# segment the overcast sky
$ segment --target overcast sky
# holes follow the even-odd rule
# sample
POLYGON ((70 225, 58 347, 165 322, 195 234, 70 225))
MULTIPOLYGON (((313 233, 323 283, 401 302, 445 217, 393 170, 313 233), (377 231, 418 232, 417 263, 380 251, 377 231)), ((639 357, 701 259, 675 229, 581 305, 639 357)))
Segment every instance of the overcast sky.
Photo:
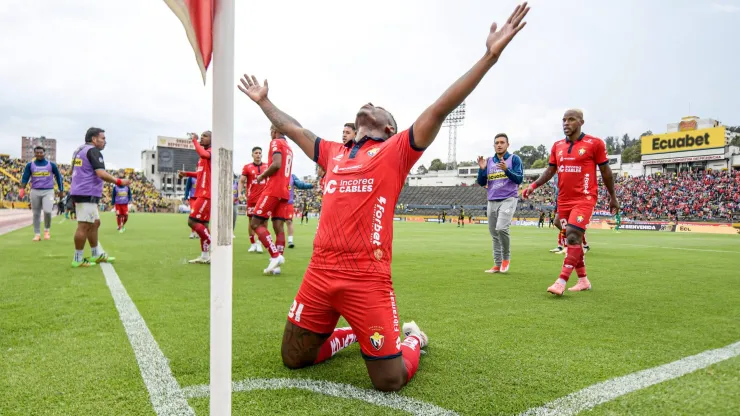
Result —
MULTIPOLYGON (((568 106, 585 109, 586 132, 598 136, 665 132, 666 125, 688 115, 714 118, 732 126, 740 123, 740 0, 557 0, 532 0, 528 23, 468 101, 467 119, 458 132, 458 161, 491 154, 494 133, 508 132, 513 150, 525 144, 550 144, 561 137, 560 119, 568 106)), ((140 167, 140 151, 154 144, 157 135, 184 137, 185 132, 211 129, 211 83, 204 86, 181 24, 162 0, 1 0, 0 85, 0 152, 20 156, 20 136, 45 136, 58 139, 58 159, 64 163, 83 140, 85 129, 96 125, 107 130, 106 160, 110 168, 140 167)), ((491 21, 504 22, 517 2, 481 0, 269 1, 237 0, 236 75, 247 71, 269 79, 271 100, 321 137, 340 141, 343 122, 352 121, 359 106, 369 101, 393 111, 400 127, 406 127, 484 52, 484 44, 491 21)), ((257 106, 237 90, 235 108, 235 162, 239 166, 250 161, 249 148, 268 144, 270 125, 257 106)), ((448 131, 444 128, 420 162, 426 165, 435 157, 446 161, 448 131)), ((313 171, 310 159, 297 156, 293 171, 301 176, 313 171)))

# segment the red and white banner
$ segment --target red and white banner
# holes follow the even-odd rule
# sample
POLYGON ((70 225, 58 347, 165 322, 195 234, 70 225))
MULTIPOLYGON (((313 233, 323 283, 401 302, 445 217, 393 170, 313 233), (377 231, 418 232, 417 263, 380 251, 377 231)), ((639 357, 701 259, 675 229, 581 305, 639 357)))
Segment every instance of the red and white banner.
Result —
POLYGON ((189 41, 194 51, 196 58, 204 83, 206 80, 206 73, 211 61, 213 49, 213 31, 214 9, 214 0, 163 0, 182 23, 186 32, 189 41))

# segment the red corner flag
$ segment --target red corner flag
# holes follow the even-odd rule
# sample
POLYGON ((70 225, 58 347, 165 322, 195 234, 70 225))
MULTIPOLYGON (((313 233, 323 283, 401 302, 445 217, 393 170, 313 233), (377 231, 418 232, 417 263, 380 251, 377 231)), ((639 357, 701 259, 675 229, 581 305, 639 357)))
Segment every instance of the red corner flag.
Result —
POLYGON ((205 84, 206 80, 206 72, 210 64, 213 50, 213 38, 214 0, 163 0, 175 14, 182 23, 186 32, 189 41, 193 49, 205 84))

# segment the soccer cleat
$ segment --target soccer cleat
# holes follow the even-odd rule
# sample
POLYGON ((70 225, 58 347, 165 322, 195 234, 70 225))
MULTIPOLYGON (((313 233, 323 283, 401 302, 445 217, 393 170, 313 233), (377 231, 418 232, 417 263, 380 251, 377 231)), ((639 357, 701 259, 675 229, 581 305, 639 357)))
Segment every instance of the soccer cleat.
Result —
POLYGON ((427 346, 429 341, 427 336, 424 332, 420 330, 419 326, 413 321, 409 321, 411 322, 404 323, 402 327, 403 332, 405 337, 414 336, 419 340, 420 344, 420 348, 423 348, 427 346))
POLYGON ((81 268, 79 267, 86 268, 96 266, 96 263, 92 262, 91 262, 86 258, 82 258, 84 259, 80 262, 73 261, 72 263, 72 267, 75 268, 81 268))
POLYGON ((45 231, 44 234, 44 240, 50 240, 50 231, 45 231))
POLYGON ((501 270, 500 266, 494 266, 490 269, 484 271, 487 273, 497 273, 501 272, 501 270))
POLYGON ((502 264, 500 268, 500 272, 503 273, 509 272, 508 271, 510 266, 510 260, 503 260, 502 264))
POLYGON ((32 240, 33 241, 41 241, 41 237, 40 234, 36 234, 32 240))
POLYGON ((103 253, 96 257, 93 257, 91 260, 96 263, 112 263, 115 261, 115 257, 109 257, 107 253, 103 253))
POLYGON ((202 256, 195 259, 189 261, 190 264, 210 264, 210 257, 202 257, 202 256))
POLYGON ((281 269, 282 268, 278 267, 272 271, 272 274, 275 275, 280 275, 281 273, 281 269))
POLYGON ((578 279, 578 283, 572 287, 568 289, 568 291, 573 292, 575 292, 587 290, 591 290, 591 286, 590 282, 587 277, 583 277, 585 278, 580 278, 578 279))
POLYGON ((583 246, 584 255, 590 251, 590 247, 588 245, 584 245, 586 246, 583 246))
POLYGON ((565 289, 565 285, 556 281, 556 282, 547 289, 547 292, 551 293, 558 296, 562 296, 564 293, 565 289))
POLYGON ((252 244, 252 245, 248 250, 248 252, 256 252, 257 250, 257 246, 256 244, 252 244))
POLYGON ((295 246, 293 242, 289 242, 291 243, 288 243, 288 248, 294 248, 294 246, 295 246))
POLYGON ((195 233, 191 233, 189 237, 191 239, 192 239, 196 238, 196 234, 195 233))
POLYGON ((257 243, 256 246, 257 253, 263 253, 263 248, 261 244, 257 243))
POLYGON ((264 271, 265 274, 270 273, 277 268, 285 263, 285 260, 283 255, 278 255, 277 257, 271 258, 270 262, 267 267, 264 271))
POLYGON ((551 249, 550 252, 553 253, 560 254, 564 252, 564 251, 563 247, 556 247, 558 248, 551 249))

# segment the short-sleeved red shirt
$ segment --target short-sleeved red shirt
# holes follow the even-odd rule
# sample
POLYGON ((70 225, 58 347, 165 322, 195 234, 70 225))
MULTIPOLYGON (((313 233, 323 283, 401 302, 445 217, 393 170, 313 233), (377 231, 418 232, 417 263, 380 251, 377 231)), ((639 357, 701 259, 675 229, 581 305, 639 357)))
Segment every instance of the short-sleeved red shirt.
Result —
POLYGON ((394 209, 408 173, 424 152, 413 145, 413 128, 394 135, 385 141, 366 137, 356 142, 352 141, 345 144, 317 139, 314 159, 325 171, 321 216, 314 242, 314 251, 309 267, 317 269, 340 270, 356 274, 359 279, 389 279, 391 273, 394 209))
POLYGON ((596 169, 597 165, 608 164, 607 150, 605 144, 601 139, 582 133, 580 137, 573 142, 566 138, 555 143, 552 147, 549 162, 550 166, 557 166, 558 178, 558 206, 581 202, 596 204, 598 197, 598 187, 596 169))
POLYGON ((273 159, 275 154, 282 154, 282 165, 280 169, 271 176, 267 178, 267 183, 261 194, 264 195, 276 197, 281 199, 288 200, 290 196, 289 194, 290 180, 292 173, 292 166, 293 156, 292 151, 288 145, 285 138, 279 138, 271 141, 268 154, 268 167, 272 165, 273 159))
MULTIPOLYGON (((211 158, 205 158, 201 157, 198 162, 196 172, 196 185, 195 198, 202 198, 211 199, 211 158)), ((210 154, 211 152, 211 147, 205 150, 210 154)))
POLYGON ((258 164, 252 163, 243 166, 242 175, 247 178, 246 184, 247 200, 247 205, 255 205, 267 183, 266 179, 261 182, 257 182, 257 178, 267 167, 262 163, 258 164))

